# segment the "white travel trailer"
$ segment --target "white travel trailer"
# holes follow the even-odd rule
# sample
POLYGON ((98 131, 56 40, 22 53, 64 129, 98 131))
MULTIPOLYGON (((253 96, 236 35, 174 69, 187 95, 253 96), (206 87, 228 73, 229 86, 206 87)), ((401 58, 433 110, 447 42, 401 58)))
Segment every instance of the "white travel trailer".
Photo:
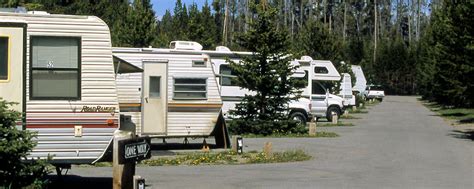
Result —
POLYGON ((18 128, 37 133, 37 145, 29 155, 29 159, 52 157, 51 164, 79 164, 96 162, 102 158, 113 141, 114 132, 119 128, 119 106, 117 97, 112 56, 111 40, 108 25, 98 18, 93 16, 54 15, 42 12, 32 13, 0 13, 0 97, 8 101, 20 103, 12 108, 23 113, 26 117, 17 123, 18 128))
POLYGON ((367 86, 367 82, 362 69, 361 66, 357 65, 351 65, 352 72, 355 74, 356 80, 355 87, 354 85, 353 90, 358 92, 359 94, 357 95, 363 95, 365 91, 367 86))
POLYGON ((346 73, 341 74, 343 75, 341 83, 340 88, 339 96, 343 98, 344 100, 344 106, 356 106, 355 97, 352 93, 352 83, 350 74, 346 73))
POLYGON ((336 95, 330 94, 328 90, 321 82, 328 81, 340 81, 341 77, 339 73, 331 62, 327 60, 314 60, 308 56, 304 56, 299 60, 295 60, 301 65, 297 72, 304 72, 306 77, 308 81, 308 85, 303 91, 302 96, 311 98, 311 114, 317 119, 321 117, 326 117, 327 120, 332 121, 332 115, 335 114, 338 116, 343 112, 344 106, 344 99, 336 95))
POLYGON ((216 78, 210 62, 210 57, 197 50, 179 49, 183 45, 174 43, 175 49, 139 48, 114 48, 113 53, 115 58, 123 62, 127 62, 143 69, 143 73, 118 74, 116 79, 117 83, 118 98, 122 114, 130 115, 136 126, 137 135, 159 138, 179 138, 216 136, 216 145, 226 147, 230 141, 221 112, 222 102, 216 78))

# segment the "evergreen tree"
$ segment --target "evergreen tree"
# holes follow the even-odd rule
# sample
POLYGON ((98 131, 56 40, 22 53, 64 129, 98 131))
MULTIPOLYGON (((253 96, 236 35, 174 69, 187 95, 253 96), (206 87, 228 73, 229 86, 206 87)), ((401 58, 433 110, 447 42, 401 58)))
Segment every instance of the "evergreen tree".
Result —
POLYGON ((119 46, 136 47, 145 47, 150 46, 155 39, 156 31, 156 21, 155 14, 153 10, 149 0, 138 0, 133 2, 133 6, 130 6, 125 17, 117 21, 114 27, 116 30, 115 36, 118 38, 115 45, 119 46))
POLYGON ((24 162, 27 156, 35 146, 37 144, 33 141, 34 133, 24 130, 18 130, 16 127, 16 122, 21 119, 21 113, 8 109, 14 104, 5 101, 0 98, 0 161, 2 162, 0 165, 0 188, 22 188, 34 184, 31 188, 42 188, 42 184, 46 183, 40 180, 47 175, 44 162, 38 161, 24 162))
POLYGON ((432 83, 431 94, 435 100, 443 104, 461 107, 474 107, 474 34, 474 2, 459 2, 445 1, 441 9, 434 15, 430 31, 431 37, 429 46, 432 57, 430 62, 436 62, 432 83))
POLYGON ((290 123, 287 118, 288 106, 288 102, 299 97, 300 92, 296 87, 302 81, 289 78, 296 67, 291 65, 290 62, 293 58, 288 50, 289 46, 288 35, 285 31, 277 29, 276 20, 276 10, 267 6, 264 2, 257 6, 257 14, 253 22, 249 23, 250 27, 246 33, 238 36, 238 43, 244 48, 254 53, 253 56, 243 57, 242 62, 230 62, 230 66, 237 76, 235 80, 238 86, 252 91, 253 95, 246 95, 240 103, 236 105, 236 110, 230 113, 237 118, 230 123, 233 131, 237 133, 251 133, 267 135, 277 132, 295 132, 299 131, 295 125, 290 123))

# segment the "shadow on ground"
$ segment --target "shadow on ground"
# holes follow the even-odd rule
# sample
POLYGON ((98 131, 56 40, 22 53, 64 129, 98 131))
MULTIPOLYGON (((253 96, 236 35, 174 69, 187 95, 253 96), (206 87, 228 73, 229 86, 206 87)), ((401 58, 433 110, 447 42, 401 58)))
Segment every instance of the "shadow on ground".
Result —
POLYGON ((112 188, 112 177, 85 177, 74 175, 63 175, 60 180, 59 177, 54 175, 50 175, 47 179, 51 181, 48 188, 55 189, 85 189, 83 188, 92 189, 107 189, 112 188))
POLYGON ((448 135, 455 137, 455 138, 464 139, 473 140, 474 142, 474 130, 470 129, 468 130, 454 130, 448 135))

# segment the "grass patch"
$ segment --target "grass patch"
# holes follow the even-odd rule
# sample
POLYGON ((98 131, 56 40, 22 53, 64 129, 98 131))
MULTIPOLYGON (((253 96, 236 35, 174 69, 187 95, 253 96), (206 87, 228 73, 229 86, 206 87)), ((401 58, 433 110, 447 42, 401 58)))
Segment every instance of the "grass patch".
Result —
POLYGON ((340 119, 362 119, 360 117, 356 117, 352 115, 348 114, 344 115, 345 114, 341 115, 340 119))
POLYGON ((366 110, 365 111, 365 107, 360 107, 362 108, 358 108, 355 110, 349 110, 349 113, 354 114, 365 114, 369 112, 366 110))
POLYGON ((163 158, 159 158, 141 161, 140 165, 147 166, 186 165, 204 165, 243 164, 266 163, 273 163, 290 162, 303 161, 311 159, 311 156, 307 154, 301 150, 291 150, 293 151, 276 152, 268 156, 264 152, 251 151, 241 154, 236 154, 235 152, 231 151, 212 153, 197 152, 193 153, 182 154, 175 157, 163 158))
POLYGON ((371 102, 370 101, 366 101, 365 104, 365 106, 373 106, 377 105, 381 103, 379 100, 375 100, 371 102))
POLYGON ((356 126, 352 123, 340 122, 336 123, 338 124, 328 123, 317 124, 317 127, 337 127, 352 126, 356 126))
POLYGON ((422 104, 426 106, 426 107, 440 116, 447 119, 454 120, 461 124, 470 123, 474 123, 474 109, 463 108, 445 107, 433 102, 422 101, 422 104))
POLYGON ((320 131, 322 132, 316 132, 316 135, 309 135, 308 133, 300 134, 296 133, 286 134, 276 133, 269 135, 250 134, 246 134, 240 135, 244 138, 313 138, 326 137, 331 138, 340 136, 336 133, 332 132, 324 132, 320 131))

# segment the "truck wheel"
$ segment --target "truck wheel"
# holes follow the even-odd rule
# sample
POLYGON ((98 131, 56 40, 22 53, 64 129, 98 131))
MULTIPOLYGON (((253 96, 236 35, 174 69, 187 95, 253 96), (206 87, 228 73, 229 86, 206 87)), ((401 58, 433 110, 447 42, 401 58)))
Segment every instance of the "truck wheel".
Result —
POLYGON ((296 123, 304 126, 306 126, 307 119, 305 115, 303 113, 299 112, 294 112, 290 114, 289 119, 298 122, 296 123))
POLYGON ((339 109, 340 108, 334 107, 336 106, 332 106, 328 108, 326 117, 329 122, 332 122, 332 116, 334 112, 339 118, 341 114, 341 113, 339 109))

